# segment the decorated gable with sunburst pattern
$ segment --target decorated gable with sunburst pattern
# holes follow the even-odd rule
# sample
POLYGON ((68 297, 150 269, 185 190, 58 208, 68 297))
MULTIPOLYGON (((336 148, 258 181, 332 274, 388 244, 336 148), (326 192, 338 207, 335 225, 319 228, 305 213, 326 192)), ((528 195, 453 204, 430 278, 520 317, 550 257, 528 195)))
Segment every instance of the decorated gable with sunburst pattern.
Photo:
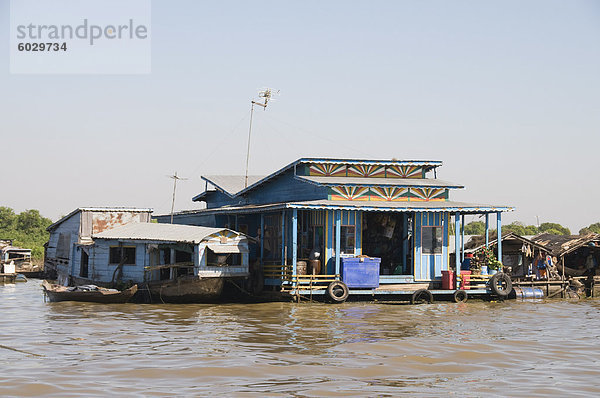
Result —
POLYGON ((337 186, 331 188, 330 194, 331 200, 341 200, 362 201, 360 200, 369 201, 369 187, 341 186, 337 186))
POLYGON ((424 178, 424 172, 423 168, 419 166, 401 165, 392 165, 387 167, 386 174, 388 178, 398 177, 399 178, 424 178))
POLYGON ((411 201, 437 201, 446 200, 447 196, 447 190, 443 188, 410 188, 411 197, 411 201))
POLYGON ((346 165, 340 164, 316 163, 312 163, 314 164, 310 164, 309 171, 309 175, 314 176, 346 176, 346 165))
POLYGON ((408 201, 409 190, 408 188, 388 187, 372 187, 371 189, 370 200, 375 201, 408 201))
POLYGON ((385 166, 367 165, 363 165, 357 164, 359 165, 348 165, 347 177, 385 177, 385 166))

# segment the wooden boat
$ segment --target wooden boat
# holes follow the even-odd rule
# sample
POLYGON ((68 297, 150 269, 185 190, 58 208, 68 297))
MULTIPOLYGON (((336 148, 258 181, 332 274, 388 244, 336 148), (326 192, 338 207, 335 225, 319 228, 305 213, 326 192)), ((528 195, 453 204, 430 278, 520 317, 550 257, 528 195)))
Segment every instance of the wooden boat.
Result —
POLYGON ((16 278, 17 274, 15 273, 0 273, 0 284, 8 283, 9 284, 15 283, 16 278))
POLYGON ((224 278, 200 278, 196 276, 183 276, 172 280, 149 282, 147 286, 151 296, 151 301, 155 302, 184 303, 193 303, 212 302, 219 298, 223 290, 224 282, 224 278))
POLYGON ((128 289, 121 291, 114 289, 109 289, 92 285, 88 285, 73 287, 67 287, 55 284, 52 284, 47 281, 43 281, 42 286, 46 295, 51 302, 66 301, 92 302, 101 303, 124 303, 130 300, 137 291, 137 285, 134 285, 128 289))

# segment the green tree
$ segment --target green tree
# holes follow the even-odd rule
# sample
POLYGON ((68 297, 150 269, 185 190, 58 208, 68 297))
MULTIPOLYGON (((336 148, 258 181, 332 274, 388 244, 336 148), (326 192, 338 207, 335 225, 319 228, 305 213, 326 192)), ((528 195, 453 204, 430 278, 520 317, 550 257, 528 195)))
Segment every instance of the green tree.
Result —
POLYGON ((547 223, 542 223, 539 227, 539 232, 558 235, 570 235, 571 233, 569 229, 557 223, 551 223, 545 222, 547 223))
POLYGON ((40 215, 39 210, 28 210, 16 215, 12 208, 4 207, 0 207, 0 239, 12 239, 15 246, 31 249, 33 258, 38 261, 43 258, 43 246, 48 239, 49 235, 46 229, 53 221, 40 215))
POLYGON ((485 234, 485 223, 481 221, 474 221, 469 223, 464 226, 464 234, 467 235, 481 235, 485 234))
POLYGON ((502 226, 502 232, 512 232, 519 235, 523 236, 528 235, 534 235, 538 233, 538 229, 536 226, 532 225, 525 226, 525 224, 519 221, 515 221, 510 224, 502 226))
POLYGON ((34 234, 40 230, 48 227, 52 223, 50 219, 41 216, 38 210, 28 210, 20 213, 16 218, 16 226, 17 230, 23 231, 30 234, 34 234))
POLYGON ((520 235, 525 235, 525 226, 520 222, 516 221, 512 223, 507 225, 502 226, 502 231, 505 232, 511 232, 520 235))
POLYGON ((596 233, 600 234, 600 222, 596 223, 591 224, 587 227, 582 228, 579 232, 580 235, 586 235, 592 233, 596 233))
POLYGON ((15 223, 16 215, 13 209, 6 207, 0 207, 0 231, 9 230, 13 230, 15 223))

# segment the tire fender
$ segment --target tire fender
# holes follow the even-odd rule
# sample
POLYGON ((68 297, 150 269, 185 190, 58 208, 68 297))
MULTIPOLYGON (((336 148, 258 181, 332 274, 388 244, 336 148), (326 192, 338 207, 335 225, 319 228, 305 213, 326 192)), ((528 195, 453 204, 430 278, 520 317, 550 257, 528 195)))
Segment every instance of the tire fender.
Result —
POLYGON ((453 301, 456 303, 463 303, 467 301, 468 299, 468 293, 466 290, 458 289, 453 294, 453 301))
POLYGON ((433 300, 433 295, 429 290, 425 289, 420 289, 418 290, 417 290, 412 294, 410 303, 413 304, 429 303, 429 304, 433 303, 434 299, 433 300))
POLYGON ((510 276, 504 273, 498 273, 493 275, 489 282, 489 287, 492 293, 500 297, 505 297, 509 295, 512 290, 512 282, 510 276))
POLYGON ((344 282, 340 281, 333 281, 328 285, 327 290, 327 294, 332 301, 336 303, 340 303, 345 302, 349 295, 349 290, 347 286, 344 282))

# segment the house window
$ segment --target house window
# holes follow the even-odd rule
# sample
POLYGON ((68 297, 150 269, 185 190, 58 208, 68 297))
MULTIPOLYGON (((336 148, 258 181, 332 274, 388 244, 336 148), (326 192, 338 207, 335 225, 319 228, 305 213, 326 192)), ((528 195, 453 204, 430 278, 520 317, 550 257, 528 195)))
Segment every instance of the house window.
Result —
POLYGON ((355 246, 355 226, 341 226, 341 249, 340 247, 341 254, 349 254, 353 255, 355 246))
POLYGON ((442 236, 442 227, 422 227, 422 254, 441 254, 443 241, 442 236))
POLYGON ((89 257, 88 253, 83 250, 82 248, 81 252, 80 271, 80 277, 85 278, 89 277, 88 276, 88 269, 89 257))
MULTIPOLYGON (((343 255, 354 255, 355 251, 355 226, 346 226, 342 225, 340 233, 340 253, 343 255)), ((333 242, 333 247, 334 253, 336 248, 336 235, 334 229, 333 242)))
POLYGON ((121 263, 125 265, 135 265, 136 255, 136 247, 113 246, 115 247, 110 247, 109 260, 109 264, 119 264, 121 263))
POLYGON ((64 259, 70 259, 71 237, 70 233, 59 233, 56 252, 56 257, 64 259))

